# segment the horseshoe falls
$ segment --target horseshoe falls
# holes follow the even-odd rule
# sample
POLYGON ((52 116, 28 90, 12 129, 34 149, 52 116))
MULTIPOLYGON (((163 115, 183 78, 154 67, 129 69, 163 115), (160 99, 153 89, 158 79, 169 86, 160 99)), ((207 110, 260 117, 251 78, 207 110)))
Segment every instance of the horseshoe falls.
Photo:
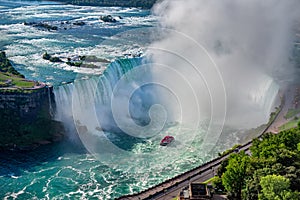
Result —
MULTIPOLYGON (((232 73, 236 71, 229 68, 223 69, 226 94, 226 121, 222 133, 209 153, 203 150, 207 134, 217 132, 212 115, 214 107, 210 105, 209 93, 195 69, 189 69, 175 59, 167 66, 154 60, 147 54, 143 57, 134 57, 142 52, 146 52, 152 41, 150 36, 157 24, 158 18, 149 11, 136 8, 103 7, 64 5, 55 2, 39 1, 20 1, 6 0, 0 2, 0 12, 4 13, 0 18, 0 44, 16 68, 27 77, 33 80, 46 82, 54 86, 55 103, 54 119, 63 123, 67 134, 65 140, 61 142, 43 146, 31 152, 18 152, 0 153, 0 199, 113 199, 129 193, 139 192, 215 158, 220 152, 241 141, 237 134, 240 130, 237 124, 244 130, 267 122, 273 107, 279 87, 273 78, 262 73, 250 77, 246 84, 240 84, 232 73), (81 55, 96 56, 109 62, 94 69, 70 66, 64 63, 51 63, 41 58, 45 51, 52 55, 65 59, 81 55), (83 26, 73 26, 68 30, 46 31, 23 25, 24 19, 28 22, 45 22, 59 26, 67 21, 71 23, 83 20, 87 24, 83 26), (99 17, 104 15, 121 16, 118 23, 107 23, 99 22, 99 17), (175 136, 175 142, 166 148, 159 145, 162 138, 167 135, 175 136)), ((220 40, 217 44, 225 50, 219 54, 230 52, 226 47, 226 42, 220 40)), ((172 44, 185 47, 179 40, 172 44)), ((186 50, 189 55, 195 52, 191 49, 186 50)), ((206 63, 200 59, 195 64, 206 63)), ((214 83, 215 79, 207 80, 214 83)))
MULTIPOLYGON (((164 92, 154 87, 138 89, 133 94, 131 91, 140 87, 139 79, 152 79, 151 72, 144 68, 148 62, 141 58, 118 60, 110 64, 103 75, 84 80, 78 80, 73 83, 60 86, 55 88, 56 112, 56 119, 62 121, 67 128, 70 138, 78 135, 84 147, 88 150, 87 158, 79 163, 89 162, 99 165, 92 171, 95 175, 90 186, 97 188, 82 190, 85 195, 92 195, 107 199, 142 190, 150 186, 189 169, 214 157, 216 153, 228 145, 228 148, 236 138, 229 138, 222 140, 226 145, 216 144, 220 147, 210 156, 201 154, 201 146, 204 138, 200 137, 205 129, 205 122, 202 129, 197 130, 197 137, 190 138, 185 136, 194 136, 194 131, 180 125, 175 121, 167 120, 164 126, 157 135, 146 135, 142 133, 138 134, 127 132, 125 127, 120 128, 114 120, 120 115, 123 123, 129 126, 145 126, 150 122, 149 109, 153 104, 162 103, 157 101, 157 96, 164 92), (169 132, 176 137, 176 144, 169 149, 159 146, 160 139, 169 132), (117 113, 112 114, 112 98, 116 98, 121 106, 127 106, 131 108, 128 115, 122 108, 118 108, 117 113), (127 83, 126 88, 114 89, 123 77, 127 83), (143 76, 135 76, 136 74, 130 72, 138 69, 143 69, 143 76), (104 178, 105 182, 99 182, 99 176, 104 178), (117 91, 121 93, 112 94, 117 91), (188 146, 183 143, 188 143, 188 146)), ((278 85, 268 77, 264 76, 261 80, 259 89, 247 94, 248 101, 251 106, 262 114, 267 113, 272 110, 275 97, 278 91, 278 85)), ((269 114, 265 114, 262 120, 268 120, 269 114)), ((75 164, 74 171, 81 167, 75 164)), ((72 191, 72 196, 80 194, 72 191)), ((151 130, 155 130, 155 127, 147 127, 151 130)))
MULTIPOLYGON (((136 77, 132 77, 132 75, 128 75, 130 71, 143 65, 142 58, 133 58, 131 59, 120 59, 110 64, 102 76, 94 76, 86 80, 75 80, 73 83, 60 86, 55 88, 55 99, 57 108, 56 117, 57 120, 64 122, 65 126, 68 127, 73 125, 84 126, 88 126, 89 130, 94 130, 98 129, 115 132, 121 132, 114 119, 111 107, 111 102, 113 97, 115 98, 121 99, 122 102, 117 102, 123 105, 131 108, 130 116, 124 116, 127 118, 139 119, 138 124, 149 122, 148 115, 140 116, 139 115, 145 114, 147 109, 155 99, 153 90, 152 93, 149 88, 134 88, 138 86, 136 77), (116 85, 122 78, 126 78, 127 88, 123 87, 119 94, 113 96, 113 91, 116 85), (130 92, 137 89, 132 97, 130 92), (94 116, 98 119, 93 119, 92 116, 94 116), (88 125, 94 126, 90 128, 88 125)), ((142 79, 146 79, 147 74, 144 71, 142 79)), ((117 115, 121 115, 122 113, 117 113, 117 115)))
MULTIPOLYGON (((176 122, 167 121, 161 132, 149 138, 137 135, 131 135, 122 131, 113 119, 110 102, 113 88, 122 77, 135 68, 143 68, 144 61, 140 58, 134 59, 124 59, 111 63, 107 70, 101 77, 97 76, 86 80, 78 80, 72 83, 55 87, 56 113, 56 119, 62 121, 67 129, 69 140, 52 146, 44 146, 36 152, 19 154, 15 153, 9 157, 0 154, 1 160, 9 165, 1 168, 1 190, 6 192, 0 194, 5 198, 9 198, 15 196, 20 199, 44 198, 46 196, 50 198, 78 198, 89 199, 93 198, 106 199, 112 199, 122 195, 140 191, 159 183, 178 174, 182 173, 207 161, 217 155, 205 156, 200 153, 203 138, 199 137, 186 138, 186 135, 191 135, 195 133, 186 127, 180 127, 176 122), (176 139, 175 145, 168 148, 161 147, 159 143, 162 137, 170 132, 176 139), (118 148, 117 154, 113 153, 108 155, 114 158, 113 161, 105 155, 101 155, 101 152, 107 153, 107 143, 112 144, 109 148, 118 148), (92 145, 105 145, 105 148, 94 148, 92 145), (99 142, 91 142, 85 135, 90 135, 93 141, 100 140, 99 142), (83 146, 73 141, 78 140, 78 134, 83 146), (181 143, 190 143, 188 147, 181 143), (101 140, 108 142, 103 144, 101 140), (24 163, 19 162, 24 159, 24 163)), ((155 104, 156 88, 149 87, 138 90, 129 103, 125 104, 132 108, 130 113, 135 123, 140 126, 147 125, 150 119, 148 114, 150 104, 155 104), (143 99, 144 103, 140 104, 143 99)), ((269 80, 263 84, 260 91, 249 96, 256 105, 266 110, 270 108, 269 103, 263 103, 265 99, 272 97, 277 93, 277 87, 269 80)), ((129 81, 126 90, 122 87, 119 96, 121 102, 128 102, 126 93, 135 87, 138 77, 129 74, 124 82, 129 81)), ((219 144, 220 148, 215 153, 220 152, 230 146, 235 138, 222 141, 224 145, 219 144)), ((198 135, 204 134, 203 129, 197 131, 198 135)), ((127 115, 125 123, 132 123, 127 115)))
MULTIPOLYGON (((156 125, 148 126, 150 121, 149 110, 152 105, 164 103, 163 99, 158 98, 165 91, 148 84, 142 86, 139 81, 152 80, 151 71, 146 67, 148 62, 141 58, 117 60, 109 65, 102 76, 94 76, 85 80, 80 79, 68 84, 61 85, 54 88, 56 106, 55 119, 63 122, 67 132, 68 140, 55 145, 42 147, 36 152, 20 154, 14 153, 9 157, 0 154, 1 160, 9 164, 0 170, 2 190, 6 191, 2 196, 8 198, 14 196, 21 199, 37 198, 41 199, 47 196, 51 198, 87 198, 112 199, 127 194, 143 190, 210 160, 225 149, 239 140, 230 131, 226 132, 227 137, 221 138, 214 151, 209 155, 203 155, 201 148, 207 128, 205 123, 196 131, 180 125, 177 121, 171 118, 166 120, 160 132, 156 132, 156 125), (176 139, 174 145, 166 148, 159 145, 160 140, 167 134, 172 134, 176 139), (144 125, 151 132, 135 132, 134 130, 144 125), (118 82, 124 84, 119 89, 118 82), (113 112, 112 105, 118 109, 113 112), (124 106, 129 108, 128 114, 124 106), (134 74, 135 69, 140 73, 134 74), (121 121, 115 122, 119 117, 121 121), (24 163, 19 162, 24 159, 24 163)), ((263 113, 268 113, 272 107, 273 101, 278 91, 278 87, 273 80, 266 78, 261 80, 260 89, 246 95, 253 108, 263 113)), ((265 114, 263 120, 267 120, 269 114, 265 114)))
MULTIPOLYGON (((144 81, 151 78, 142 58, 118 60, 110 64, 102 76, 95 76, 85 80, 76 80, 72 83, 54 87, 56 106, 55 118, 64 123, 68 134, 68 140, 57 144, 42 147, 36 152, 20 154, 12 154, 9 158, 5 155, 0 154, 1 160, 10 164, 1 169, 1 189, 8 192, 1 194, 5 198, 16 197, 22 199, 29 199, 36 198, 41 199, 45 197, 54 198, 112 199, 128 193, 137 192, 145 189, 192 168, 208 160, 214 156, 204 158, 198 151, 202 142, 202 137, 185 139, 186 135, 193 135, 195 130, 179 127, 176 122, 167 120, 160 132, 149 137, 144 133, 140 134, 123 132, 129 127, 119 128, 119 125, 129 124, 135 128, 148 125, 150 121, 149 110, 150 105, 159 103, 155 92, 160 89, 146 84, 138 89, 139 80, 144 81), (116 106, 123 103, 119 106, 129 105, 129 117, 120 106, 113 115, 111 107, 111 96, 114 88, 120 80, 127 83, 126 88, 122 87, 115 89, 116 106), (159 145, 161 138, 171 132, 176 138, 176 143, 167 149, 159 145), (125 116, 124 121, 114 123, 114 117, 121 116, 125 116), (137 69, 142 69, 144 76, 139 78, 140 73, 128 73, 137 69), (183 141, 190 144, 187 149, 183 141), (82 144, 78 144, 78 136, 82 144), (20 159, 26 160, 20 164, 20 159)), ((155 123, 147 128, 156 131, 155 123)), ((198 134, 202 135, 202 130, 198 130, 198 134)), ((152 120, 156 120, 154 115, 152 120)))

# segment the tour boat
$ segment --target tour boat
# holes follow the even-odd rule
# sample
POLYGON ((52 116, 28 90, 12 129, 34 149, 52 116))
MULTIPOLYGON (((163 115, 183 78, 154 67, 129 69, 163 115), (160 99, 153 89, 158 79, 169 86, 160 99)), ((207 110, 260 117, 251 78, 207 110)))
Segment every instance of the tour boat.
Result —
POLYGON ((160 144, 161 146, 165 146, 169 144, 175 140, 176 139, 172 136, 166 136, 161 140, 160 144))

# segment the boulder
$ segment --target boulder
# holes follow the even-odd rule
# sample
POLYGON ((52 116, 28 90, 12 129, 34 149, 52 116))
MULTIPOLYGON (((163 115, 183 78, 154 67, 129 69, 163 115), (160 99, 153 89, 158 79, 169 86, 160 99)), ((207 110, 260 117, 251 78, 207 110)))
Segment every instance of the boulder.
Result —
POLYGON ((118 21, 110 15, 105 15, 107 16, 101 16, 100 19, 101 20, 104 22, 114 23, 118 21))

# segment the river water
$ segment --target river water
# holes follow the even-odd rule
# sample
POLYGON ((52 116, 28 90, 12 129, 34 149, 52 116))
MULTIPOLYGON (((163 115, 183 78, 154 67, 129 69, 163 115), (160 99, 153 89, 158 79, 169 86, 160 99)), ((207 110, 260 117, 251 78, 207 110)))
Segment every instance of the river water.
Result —
MULTIPOLYGON (((0 47, 5 51, 15 67, 29 79, 42 81, 53 85, 57 103, 56 118, 64 123, 68 131, 69 139, 57 144, 44 146, 33 152, 21 152, 0 153, 0 198, 9 199, 112 199, 127 194, 141 191, 195 167, 217 156, 216 154, 238 142, 237 131, 228 128, 224 131, 232 134, 220 140, 214 149, 209 154, 203 152, 201 148, 205 135, 206 123, 200 124, 197 130, 181 126, 176 122, 169 121, 163 128, 160 133, 152 137, 137 138, 107 126, 103 125, 104 131, 97 128, 97 123, 92 120, 86 120, 90 109, 95 105, 101 108, 95 115, 102 119, 104 110, 109 117, 111 110, 107 111, 107 106, 102 97, 109 96, 108 88, 125 73, 130 70, 136 68, 145 61, 138 56, 143 55, 147 47, 153 39, 153 30, 156 26, 158 19, 148 10, 141 10, 136 8, 100 7, 87 7, 68 5, 44 1, 19 1, 8 0, 0 2, 0 47), (74 57, 81 55, 92 55, 104 59, 109 62, 98 63, 97 68, 85 68, 71 67, 64 63, 52 63, 41 58, 46 50, 49 54, 63 58, 74 57), (119 154, 104 154, 106 146, 100 149, 89 148, 90 143, 82 141, 83 145, 79 142, 72 139, 77 133, 75 129, 76 123, 87 128, 87 132, 99 142, 92 145, 99 147, 103 138, 121 150, 119 154), (80 111, 75 107, 86 106, 95 93, 92 87, 99 88, 99 83, 95 82, 100 76, 104 82, 100 88, 101 92, 92 105, 80 111), (57 31, 50 31, 40 28, 24 25, 24 22, 42 22, 58 27, 57 31), (174 144, 167 148, 159 145, 161 138, 170 133, 175 136, 176 140, 174 144), (118 23, 104 23, 98 19, 103 15, 111 15, 117 19, 118 23), (77 102, 73 95, 77 85, 86 99, 77 102), (77 118, 68 118, 68 114, 74 110, 82 114, 77 118), (72 23, 85 21, 84 26, 77 26, 72 23), (75 81, 79 84, 65 84, 75 81)), ((136 97, 132 102, 143 100, 152 101, 153 88, 144 88, 137 92, 136 97)), ((141 118, 140 112, 146 108, 142 106, 138 109, 132 108, 131 112, 136 111, 136 118, 141 118)), ((147 116, 141 122, 135 121, 141 124, 148 120, 147 116)), ((108 117, 104 120, 115 123, 108 117)), ((137 105, 131 102, 130 106, 137 105)))

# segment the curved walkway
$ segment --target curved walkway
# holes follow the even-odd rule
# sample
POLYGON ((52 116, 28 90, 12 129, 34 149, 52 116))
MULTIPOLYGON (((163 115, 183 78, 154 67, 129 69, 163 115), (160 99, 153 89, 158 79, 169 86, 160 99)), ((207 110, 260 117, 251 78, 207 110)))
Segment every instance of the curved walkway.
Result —
POLYGON ((26 88, 26 87, 9 86, 7 87, 0 87, 0 90, 16 90, 20 89, 25 90, 36 90, 49 86, 46 83, 42 82, 36 82, 27 80, 30 82, 34 82, 35 83, 33 87, 26 88))

